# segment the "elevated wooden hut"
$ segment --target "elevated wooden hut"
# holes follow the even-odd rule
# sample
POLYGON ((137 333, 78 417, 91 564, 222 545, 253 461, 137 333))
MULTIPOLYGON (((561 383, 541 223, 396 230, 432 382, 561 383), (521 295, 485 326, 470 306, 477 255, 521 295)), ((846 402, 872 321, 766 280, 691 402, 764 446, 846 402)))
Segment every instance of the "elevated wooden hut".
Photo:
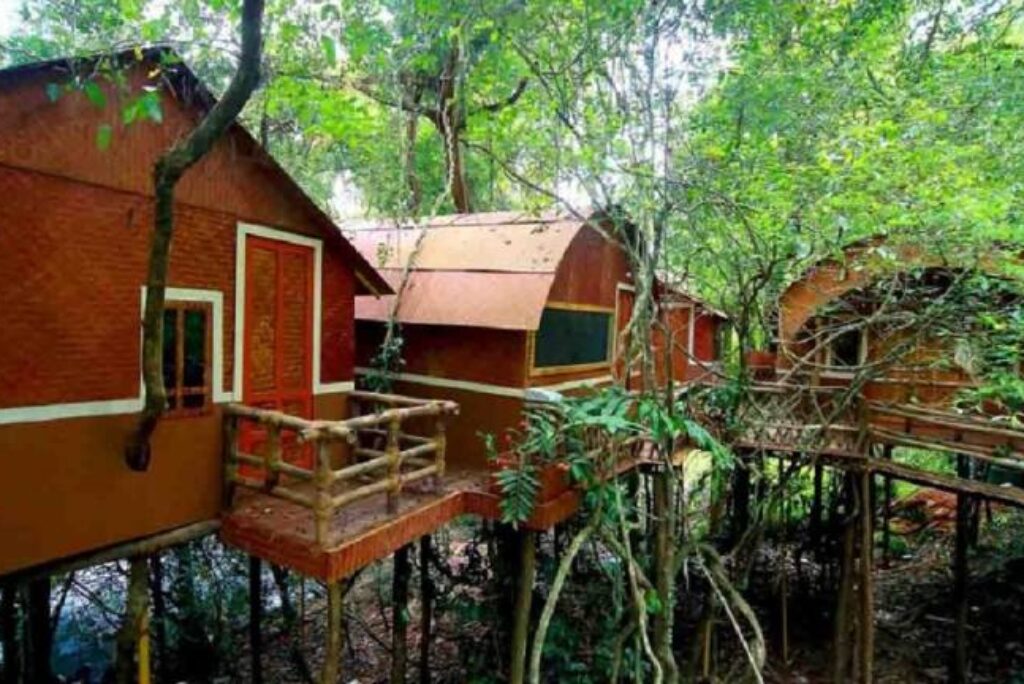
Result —
MULTIPOLYGON (((396 376, 398 389, 421 396, 453 398, 462 408, 449 427, 449 462, 454 468, 481 469, 486 466, 481 433, 499 434, 519 422, 525 402, 610 384, 622 368, 615 363, 622 332, 631 314, 634 289, 626 253, 610 233, 610 225, 597 215, 588 220, 552 213, 495 212, 438 217, 418 226, 387 224, 345 232, 367 261, 376 266, 396 292, 409 273, 394 315, 401 328, 403 366, 396 376)), ((660 315, 665 325, 654 341, 659 346, 670 345, 673 376, 678 383, 702 376, 716 359, 718 329, 723 316, 683 293, 665 292, 659 297, 660 315)), ((356 303, 358 373, 369 375, 396 301, 392 295, 356 303)), ((666 377, 663 351, 655 351, 661 379, 666 377)))
POLYGON ((82 60, 55 60, 0 71, 0 333, 0 445, 4 473, 0 481, 0 574, 218 518, 223 501, 222 412, 228 401, 313 419, 345 419, 354 370, 353 308, 356 295, 389 292, 389 286, 241 125, 235 125, 178 185, 165 319, 164 379, 169 391, 168 413, 153 437, 153 463, 145 474, 127 469, 122 454, 141 406, 140 321, 153 219, 152 167, 158 156, 193 127, 214 100, 188 69, 165 50, 149 50, 82 60), (152 113, 129 123, 123 112, 138 105, 152 113))

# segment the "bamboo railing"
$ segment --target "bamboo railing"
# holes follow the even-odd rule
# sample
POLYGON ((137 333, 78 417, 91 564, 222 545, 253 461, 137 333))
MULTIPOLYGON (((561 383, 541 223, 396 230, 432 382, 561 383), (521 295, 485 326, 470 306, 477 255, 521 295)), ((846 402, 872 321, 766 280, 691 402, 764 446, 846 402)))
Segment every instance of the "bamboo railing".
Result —
POLYGON ((347 396, 356 414, 346 420, 330 421, 304 419, 275 411, 234 404, 226 405, 224 413, 225 477, 225 503, 231 507, 236 486, 255 490, 311 510, 315 520, 315 542, 327 544, 330 520, 337 510, 378 493, 386 493, 387 512, 396 513, 403 486, 432 477, 436 485, 445 474, 446 418, 458 412, 458 405, 450 401, 416 399, 397 395, 358 391, 352 391, 347 396), (256 437, 263 442, 262 454, 249 453, 241 449, 240 438, 247 429, 265 432, 256 437), (314 458, 311 469, 290 461, 285 456, 286 446, 298 449, 312 449, 314 458), (335 467, 331 458, 339 443, 350 456, 342 467, 335 467), (433 429, 428 436, 402 430, 411 424, 420 427, 427 425, 433 429), (262 475, 258 478, 242 473, 244 465, 262 475))

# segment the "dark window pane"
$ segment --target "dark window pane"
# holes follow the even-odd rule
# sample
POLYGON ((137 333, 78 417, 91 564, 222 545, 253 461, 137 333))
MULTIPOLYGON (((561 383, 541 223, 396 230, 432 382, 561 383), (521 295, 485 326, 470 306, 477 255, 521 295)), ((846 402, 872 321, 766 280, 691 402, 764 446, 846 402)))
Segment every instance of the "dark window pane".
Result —
POLYGON ((577 365, 604 362, 608 360, 611 314, 603 312, 581 311, 547 308, 543 311, 539 329, 536 334, 534 364, 538 368, 558 366, 577 365))
POLYGON ((861 331, 856 329, 842 332, 831 341, 832 361, 832 366, 852 367, 860 365, 861 343, 861 331))
POLYGON ((206 312, 202 310, 190 309, 184 311, 184 358, 183 381, 184 387, 205 387, 206 347, 206 312))
POLYGON ((176 386, 176 365, 177 331, 176 323, 178 310, 164 310, 163 329, 163 347, 162 364, 164 385, 169 394, 176 386))

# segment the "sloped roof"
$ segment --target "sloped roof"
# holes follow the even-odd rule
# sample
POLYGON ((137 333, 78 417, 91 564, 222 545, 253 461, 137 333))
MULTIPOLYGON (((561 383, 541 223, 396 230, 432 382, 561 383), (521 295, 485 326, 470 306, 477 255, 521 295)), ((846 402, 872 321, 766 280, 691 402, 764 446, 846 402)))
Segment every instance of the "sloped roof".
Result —
MULTIPOLYGON (((151 46, 138 51, 133 48, 114 53, 77 57, 68 57, 14 66, 0 70, 0 89, 25 79, 47 74, 68 76, 72 74, 86 72, 89 66, 104 60, 128 67, 143 60, 153 63, 174 63, 163 70, 167 80, 177 99, 206 113, 216 102, 216 98, 172 48, 165 46, 151 46)), ((351 264, 357 277, 357 294, 391 294, 389 284, 339 232, 333 220, 305 192, 262 145, 237 120, 229 127, 228 134, 235 136, 252 151, 278 183, 279 190, 311 214, 326 241, 341 249, 351 264)))
MULTIPOLYGON (((438 217, 420 225, 401 225, 394 222, 346 232, 350 240, 368 262, 378 267, 386 280, 397 290, 406 267, 412 257, 412 268, 398 312, 398 320, 403 323, 470 326, 514 330, 536 330, 558 268, 573 239, 588 223, 580 218, 555 213, 492 212, 438 217)), ((371 301, 356 301, 356 319, 386 321, 393 305, 394 294, 371 301)))

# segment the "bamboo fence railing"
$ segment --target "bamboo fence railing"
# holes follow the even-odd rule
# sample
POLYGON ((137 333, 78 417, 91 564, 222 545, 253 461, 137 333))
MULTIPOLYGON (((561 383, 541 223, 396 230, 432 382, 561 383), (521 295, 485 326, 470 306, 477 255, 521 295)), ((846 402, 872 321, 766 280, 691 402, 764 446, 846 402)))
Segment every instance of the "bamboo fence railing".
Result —
POLYGON ((373 392, 353 391, 346 396, 357 414, 345 420, 332 421, 310 420, 275 411, 233 404, 224 407, 226 506, 232 505, 235 488, 240 486, 282 499, 312 511, 315 519, 315 542, 322 545, 327 543, 331 518, 338 509, 379 493, 386 493, 388 513, 396 513, 403 486, 431 477, 438 483, 445 473, 445 420, 458 412, 458 405, 451 401, 427 400, 373 392), (295 446, 314 450, 313 468, 308 468, 285 459, 286 434, 295 446), (239 438, 247 429, 265 431, 260 455, 242 451, 239 438), (343 442, 352 458, 344 465, 336 468, 332 462, 332 448, 343 442), (421 426, 424 421, 433 421, 432 435, 420 435, 402 430, 412 421, 421 426), (257 478, 243 472, 243 465, 261 475, 257 478))

